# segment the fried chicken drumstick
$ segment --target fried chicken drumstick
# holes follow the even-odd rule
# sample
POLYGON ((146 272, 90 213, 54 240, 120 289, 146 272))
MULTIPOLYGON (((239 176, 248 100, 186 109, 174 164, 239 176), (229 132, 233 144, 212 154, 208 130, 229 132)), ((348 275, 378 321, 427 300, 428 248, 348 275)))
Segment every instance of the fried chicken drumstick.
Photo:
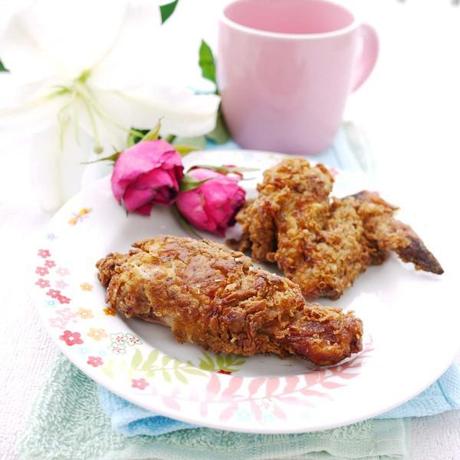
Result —
POLYGON ((128 254, 110 254, 97 263, 99 280, 107 290, 107 300, 110 306, 126 317, 135 317, 169 326, 178 341, 194 343, 212 351, 236 354, 248 356, 260 353, 273 353, 280 356, 293 355, 308 359, 319 366, 335 364, 361 350, 362 322, 350 313, 343 313, 339 309, 306 303, 297 285, 284 278, 255 267, 249 258, 220 244, 205 240, 201 241, 170 236, 162 236, 135 243, 128 254))
POLYGON ((255 200, 246 204, 236 217, 243 230, 242 239, 237 242, 231 242, 232 246, 242 251, 251 250, 253 258, 260 261, 275 262, 287 277, 299 285, 304 296, 310 300, 322 297, 337 299, 369 265, 383 263, 390 251, 395 251, 404 262, 412 262, 416 269, 442 275, 443 269, 418 236, 409 226, 395 219, 394 214, 397 208, 387 203, 375 193, 365 191, 342 199, 329 197, 333 184, 333 176, 324 165, 311 166, 304 158, 295 158, 285 160, 265 172, 263 183, 258 185, 259 194, 255 200))

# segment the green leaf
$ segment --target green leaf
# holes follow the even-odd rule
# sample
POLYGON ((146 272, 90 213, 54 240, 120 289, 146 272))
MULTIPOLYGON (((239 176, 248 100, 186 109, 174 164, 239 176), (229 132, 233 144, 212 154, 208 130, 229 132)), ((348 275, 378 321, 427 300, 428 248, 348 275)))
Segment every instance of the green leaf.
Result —
POLYGON ((159 355, 159 351, 158 350, 154 350, 150 352, 143 366, 142 365, 142 370, 147 372, 150 370, 157 359, 159 355))
POLYGON ((173 359, 166 355, 163 355, 162 360, 162 364, 163 366, 167 366, 172 360, 173 359))
POLYGON ((174 374, 176 378, 176 379, 185 384, 189 383, 188 382, 186 377, 177 369, 175 369, 174 374))
POLYGON ((205 371, 214 371, 215 369, 215 368, 214 364, 210 364, 204 361, 200 361, 199 368, 205 371))
POLYGON ((216 76, 216 68, 214 56, 210 47, 203 39, 199 49, 199 65, 201 69, 202 75, 205 79, 207 79, 211 81, 217 85, 216 76))
POLYGON ((127 147, 130 147, 142 141, 151 140, 157 140, 159 137, 161 126, 161 118, 151 130, 141 129, 134 128, 134 127, 130 128, 127 141, 127 147))
POLYGON ((170 375, 168 371, 166 370, 162 370, 162 374, 164 379, 169 383, 171 383, 172 380, 170 375))
POLYGON ((131 362, 131 368, 133 369, 137 369, 142 362, 142 356, 141 352, 137 349, 136 349, 132 359, 131 362))
POLYGON ((202 150, 193 146, 187 145, 174 145, 175 150, 182 156, 184 156, 194 151, 202 150))
POLYGON ((161 118, 157 123, 152 130, 148 131, 146 135, 140 140, 143 141, 148 141, 157 140, 159 137, 160 132, 161 128, 161 118))
POLYGON ((174 12, 177 6, 179 0, 176 0, 172 2, 164 5, 160 5, 160 10, 162 21, 162 23, 165 23, 174 12))
POLYGON ((103 368, 102 366, 102 372, 110 378, 113 379, 114 377, 113 360, 111 360, 105 364, 103 368))
POLYGON ((226 357, 223 355, 217 355, 216 358, 217 367, 220 369, 222 369, 226 367, 226 357))
POLYGON ((206 138, 212 141, 217 144, 223 144, 229 141, 231 137, 227 127, 222 113, 221 108, 219 108, 216 123, 214 130, 207 134, 206 138))
POLYGON ((142 130, 134 128, 131 128, 129 132, 128 138, 127 141, 127 147, 130 147, 141 141, 145 135, 150 131, 146 130, 142 130))
POLYGON ((172 144, 176 149, 181 146, 188 147, 195 150, 204 150, 206 146, 206 136, 190 137, 186 137, 176 136, 172 144))
POLYGON ((118 158, 122 152, 115 152, 115 153, 106 157, 91 161, 85 162, 80 163, 86 165, 105 161, 109 161, 116 162, 118 158))
POLYGON ((206 140, 205 136, 189 137, 184 137, 178 136, 174 138, 173 145, 175 146, 179 144, 180 145, 186 145, 195 147, 197 149, 204 149, 206 146, 206 140))
POLYGON ((183 156, 184 156, 193 151, 204 150, 206 146, 206 136, 200 136, 198 137, 192 137, 194 138, 186 137, 175 137, 174 140, 173 145, 176 151, 183 156))
POLYGON ((0 72, 6 72, 8 71, 4 66, 1 60, 0 61, 0 72))
POLYGON ((186 367, 180 369, 187 373, 193 375, 201 376, 205 376, 206 374, 206 373, 200 370, 195 367, 186 367))
MULTIPOLYGON (((219 89, 217 84, 216 71, 216 62, 212 51, 209 45, 202 39, 199 51, 199 64, 201 71, 203 77, 211 81, 216 85, 216 89, 215 93, 219 95, 219 89)), ((218 144, 223 144, 230 140, 231 137, 221 110, 221 106, 219 106, 215 129, 207 134, 206 138, 218 144)))
POLYGON ((185 174, 180 183, 180 191, 184 192, 189 191, 195 189, 199 187, 203 184, 211 179, 211 178, 206 179, 202 180, 196 180, 190 176, 185 174))
POLYGON ((203 353, 203 357, 204 358, 200 359, 199 368, 208 371, 212 371, 216 370, 216 368, 214 362, 212 358, 208 353, 204 352, 203 353))

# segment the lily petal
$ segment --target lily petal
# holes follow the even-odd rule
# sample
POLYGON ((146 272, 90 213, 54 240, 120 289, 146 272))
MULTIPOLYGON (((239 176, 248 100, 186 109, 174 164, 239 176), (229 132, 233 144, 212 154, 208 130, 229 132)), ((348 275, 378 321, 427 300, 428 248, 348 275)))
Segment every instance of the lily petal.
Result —
POLYGON ((85 167, 82 163, 87 160, 91 152, 91 139, 82 132, 77 141, 74 136, 66 136, 62 147, 58 134, 58 126, 50 126, 48 129, 36 134, 32 138, 33 152, 31 156, 32 162, 32 182, 38 199, 42 208, 47 211, 54 211, 73 195, 80 190, 82 178, 85 167))
POLYGON ((3 72, 0 75, 0 128, 11 130, 20 130, 22 137, 26 131, 29 135, 42 130, 56 123, 58 113, 60 109, 65 103, 65 99, 48 98, 49 90, 45 90, 49 81, 40 81, 24 84, 11 73, 3 72))
POLYGON ((4 33, 3 32, 9 24, 12 18, 22 11, 26 9, 34 0, 16 0, 14 1, 4 1, 0 3, 0 34, 4 33))
POLYGON ((106 89, 122 89, 137 86, 146 81, 152 82, 158 79, 160 73, 163 78, 165 73, 161 72, 162 64, 167 55, 167 47, 163 45, 161 19, 158 0, 129 0, 127 5, 121 26, 111 48, 92 70, 90 81, 91 87, 106 89))
POLYGON ((98 102, 110 113, 118 125, 128 128, 133 127, 141 129, 151 129, 161 118, 161 134, 172 134, 180 136, 191 137, 199 136, 214 130, 220 98, 215 95, 196 95, 191 90, 159 86, 128 91, 97 91, 98 102))
POLYGON ((130 126, 119 123, 115 112, 116 108, 101 103, 101 99, 99 93, 93 93, 90 100, 83 100, 79 99, 74 103, 73 112, 74 112, 73 121, 77 127, 77 131, 80 129, 93 138, 93 148, 98 147, 101 153, 107 154, 124 149, 128 136, 130 126))
POLYGON ((22 9, 14 14, 0 37, 0 54, 5 65, 12 72, 25 75, 30 74, 35 76, 58 75, 71 79, 78 77, 81 72, 94 66, 108 53, 122 26, 128 2, 124 0, 34 0, 26 9, 22 9))

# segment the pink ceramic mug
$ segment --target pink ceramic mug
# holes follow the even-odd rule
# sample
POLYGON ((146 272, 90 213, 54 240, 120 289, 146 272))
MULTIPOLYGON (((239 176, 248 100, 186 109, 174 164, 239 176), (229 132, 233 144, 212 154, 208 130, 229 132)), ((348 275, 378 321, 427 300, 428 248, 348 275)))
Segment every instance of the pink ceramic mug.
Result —
POLYGON ((222 106, 228 126, 236 142, 245 148, 269 150, 299 154, 312 154, 320 152, 331 145, 340 125, 347 96, 364 82, 372 71, 378 55, 378 39, 374 29, 368 25, 359 23, 350 11, 332 2, 320 0, 237 0, 225 8, 219 24, 218 79, 222 97, 222 106))

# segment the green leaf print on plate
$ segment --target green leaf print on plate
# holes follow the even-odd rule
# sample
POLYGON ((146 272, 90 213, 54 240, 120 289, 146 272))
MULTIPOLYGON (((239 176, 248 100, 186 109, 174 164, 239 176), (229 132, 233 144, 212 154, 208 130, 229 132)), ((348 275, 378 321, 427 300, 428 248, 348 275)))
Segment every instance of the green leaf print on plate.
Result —
POLYGON ((132 357, 130 369, 137 374, 141 374, 146 378, 154 378, 156 375, 160 374, 167 383, 172 383, 174 380, 184 384, 188 383, 187 375, 206 376, 206 372, 194 366, 190 363, 177 360, 166 355, 155 349, 148 354, 145 360, 140 349, 136 348, 132 357))
POLYGON ((240 356, 221 354, 211 355, 207 352, 203 352, 203 357, 200 359, 199 368, 207 371, 223 373, 224 374, 229 374, 238 371, 241 367, 246 361, 246 359, 240 356))

